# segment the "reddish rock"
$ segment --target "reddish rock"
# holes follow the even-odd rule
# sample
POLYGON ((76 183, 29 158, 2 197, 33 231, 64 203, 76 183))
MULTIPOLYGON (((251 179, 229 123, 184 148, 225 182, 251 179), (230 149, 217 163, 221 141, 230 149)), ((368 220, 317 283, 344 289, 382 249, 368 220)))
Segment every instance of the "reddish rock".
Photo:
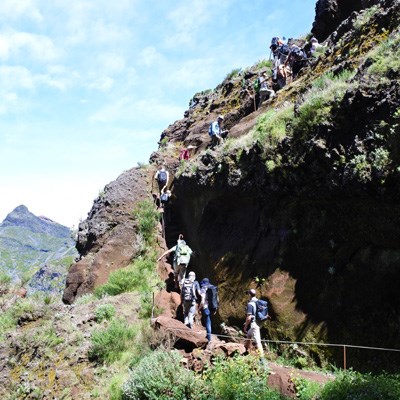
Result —
POLYGON ((244 344, 236 343, 222 343, 222 342, 216 344, 215 349, 220 349, 224 351, 224 352, 227 356, 231 356, 236 353, 240 355, 243 355, 246 351, 244 344))
POLYGON ((167 333, 171 333, 175 336, 176 340, 175 346, 179 348, 183 348, 186 350, 192 350, 198 347, 205 347, 208 342, 205 336, 205 332, 192 329, 190 329, 181 322, 175 319, 164 316, 161 316, 156 318, 153 322, 156 329, 161 329, 167 333))

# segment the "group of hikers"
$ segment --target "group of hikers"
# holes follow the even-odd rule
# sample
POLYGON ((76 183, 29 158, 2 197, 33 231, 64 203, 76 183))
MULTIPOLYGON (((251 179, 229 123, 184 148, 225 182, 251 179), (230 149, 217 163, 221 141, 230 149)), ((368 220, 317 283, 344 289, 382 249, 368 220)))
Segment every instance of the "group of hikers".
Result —
MULTIPOLYGON (((187 327, 192 328, 197 310, 202 314, 203 323, 206 329, 207 339, 211 341, 212 326, 211 316, 215 314, 219 305, 218 290, 217 286, 211 284, 209 279, 205 278, 198 282, 194 271, 190 271, 186 277, 187 267, 193 253, 191 249, 186 243, 181 233, 176 245, 164 252, 156 261, 173 252, 173 265, 175 290, 180 291, 184 323, 187 327)), ((254 85, 255 93, 255 106, 257 98, 258 107, 267 99, 275 97, 275 90, 271 87, 276 84, 276 89, 282 88, 287 82, 287 78, 294 79, 305 64, 314 54, 319 45, 317 39, 313 36, 302 49, 289 39, 286 43, 286 38, 273 37, 269 46, 273 60, 272 76, 268 78, 265 71, 260 74, 254 85), (272 85, 267 82, 272 78, 272 85)), ((257 299, 255 289, 249 289, 247 293, 249 298, 246 309, 246 316, 243 329, 247 336, 246 349, 254 341, 261 357, 265 356, 261 342, 260 328, 257 322, 268 318, 268 310, 267 301, 257 299)), ((154 176, 159 186, 159 197, 155 195, 155 200, 162 208, 168 201, 172 192, 168 190, 169 172, 162 165, 154 176)), ((216 120, 209 125, 208 131, 211 141, 212 148, 223 143, 228 134, 228 130, 223 129, 224 115, 219 115, 216 120)), ((180 150, 179 160, 188 160, 195 146, 189 146, 180 150)), ((164 131, 160 139, 160 144, 167 137, 164 131)))
MULTIPOLYGON (((211 284, 209 278, 205 277, 199 283, 196 279, 195 271, 191 271, 186 275, 187 268, 193 251, 186 243, 182 234, 179 234, 177 244, 166 251, 157 259, 157 263, 164 257, 169 254, 174 253, 173 260, 173 268, 175 289, 180 291, 183 314, 183 322, 190 330, 193 326, 197 311, 201 313, 203 325, 206 327, 206 337, 209 343, 212 338, 212 322, 211 317, 216 314, 219 306, 218 287, 211 284)), ((261 341, 260 328, 257 322, 266 320, 268 317, 268 306, 267 301, 257 299, 255 289, 250 289, 246 292, 249 297, 246 309, 246 314, 243 329, 247 336, 245 344, 246 349, 249 350, 253 342, 255 342, 261 359, 264 360, 264 351, 261 341)))
POLYGON ((270 57, 273 61, 272 76, 268 77, 266 72, 264 71, 258 76, 254 82, 253 87, 255 94, 254 101, 256 110, 266 99, 272 99, 275 95, 275 91, 281 89, 288 83, 297 77, 300 71, 306 64, 309 60, 313 58, 318 47, 321 47, 316 38, 312 37, 302 48, 294 43, 293 39, 286 40, 285 38, 273 37, 269 48, 271 52, 270 57), (267 82, 271 79, 271 83, 267 82))
POLYGON ((159 195, 153 192, 153 197, 155 204, 159 207, 164 208, 172 194, 172 192, 168 189, 168 185, 170 176, 164 165, 162 165, 157 171, 154 177, 158 184, 159 188, 159 195))

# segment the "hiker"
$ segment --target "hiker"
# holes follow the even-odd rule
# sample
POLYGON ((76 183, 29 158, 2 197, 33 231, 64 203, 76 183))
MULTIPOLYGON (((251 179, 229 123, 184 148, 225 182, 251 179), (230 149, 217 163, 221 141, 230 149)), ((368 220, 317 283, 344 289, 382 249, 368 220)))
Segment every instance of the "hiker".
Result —
POLYGON ((211 146, 214 147, 215 145, 223 143, 224 139, 227 135, 228 134, 228 130, 222 130, 222 123, 224 119, 223 115, 219 115, 216 121, 212 122, 209 128, 209 134, 211 138, 211 146))
POLYGON ((279 37, 274 37, 271 39, 271 43, 269 47, 271 51, 271 53, 273 57, 272 82, 276 82, 277 78, 278 68, 280 64, 279 49, 279 48, 283 43, 280 39, 279 37))
POLYGON ((197 296, 201 296, 199 284, 196 280, 196 274, 192 271, 188 273, 188 278, 183 281, 181 292, 181 299, 183 310, 184 319, 184 323, 187 327, 192 328, 196 311, 196 304, 197 296))
POLYGON ((295 45, 291 45, 291 49, 287 59, 284 64, 286 68, 286 66, 290 66, 292 73, 292 79, 295 79, 298 74, 303 67, 306 60, 306 56, 304 50, 299 47, 295 45))
POLYGON ((161 207, 166 207, 164 206, 168 203, 170 196, 171 198, 172 192, 169 190, 165 190, 165 188, 163 188, 160 195, 160 199, 161 207))
POLYGON ((165 138, 167 138, 168 141, 168 137, 166 132, 164 131, 163 131, 160 136, 160 139, 158 143, 161 147, 164 143, 165 145, 165 141, 162 140, 165 138))
POLYGON ((191 150, 195 149, 197 147, 190 145, 186 148, 182 148, 180 151, 179 158, 179 160, 183 160, 187 161, 190 158, 191 154, 191 150))
POLYGON ((259 106, 267 99, 272 99, 275 95, 275 91, 269 88, 268 82, 267 79, 266 72, 263 72, 260 77, 259 79, 260 85, 260 89, 259 94, 260 92, 259 106))
POLYGON ((256 304, 257 300, 256 293, 255 289, 251 289, 246 292, 250 297, 249 302, 248 300, 246 311, 246 319, 243 327, 243 331, 247 334, 247 339, 245 343, 245 348, 246 346, 247 352, 251 347, 252 341, 255 341, 259 352, 262 359, 264 356, 264 351, 262 346, 261 341, 260 329, 256 322, 256 304))
POLYGON ((168 184, 169 178, 169 172, 167 171, 166 170, 164 166, 162 165, 156 173, 154 177, 155 180, 157 180, 159 187, 159 188, 160 194, 164 188, 165 189, 166 189, 168 184))
POLYGON ((215 315, 218 308, 218 294, 217 287, 210 284, 209 278, 204 278, 200 283, 200 290, 201 300, 200 304, 199 309, 202 313, 203 324, 205 325, 206 330, 207 334, 206 336, 208 341, 211 342, 211 315, 215 315))
POLYGON ((192 251, 185 241, 182 234, 179 234, 177 244, 168 250, 163 253, 157 260, 158 263, 165 255, 174 252, 173 265, 175 286, 176 290, 179 286, 181 288, 184 280, 187 266, 189 262, 192 251))

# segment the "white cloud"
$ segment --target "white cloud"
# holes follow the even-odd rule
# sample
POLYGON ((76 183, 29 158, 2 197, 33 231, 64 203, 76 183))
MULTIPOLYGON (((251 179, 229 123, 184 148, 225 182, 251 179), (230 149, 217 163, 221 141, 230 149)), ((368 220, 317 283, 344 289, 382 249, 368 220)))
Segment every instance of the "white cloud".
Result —
POLYGON ((105 77, 98 77, 88 83, 88 87, 102 92, 107 92, 113 87, 114 81, 111 77, 103 76, 105 77))
POLYGON ((35 81, 34 77, 28 69, 24 67, 20 66, 0 66, 0 86, 4 89, 8 89, 12 90, 19 89, 33 89, 35 85, 35 81))
POLYGON ((105 106, 89 117, 89 122, 95 122, 110 123, 118 121, 130 121, 133 123, 139 121, 143 124, 149 121, 154 124, 160 121, 171 121, 182 117, 184 111, 183 108, 171 104, 163 103, 158 99, 154 98, 136 101, 128 96, 125 96, 109 105, 105 106))
POLYGON ((156 50, 156 48, 152 46, 150 46, 145 48, 140 52, 139 61, 139 62, 147 66, 160 65, 162 64, 166 61, 164 56, 156 50))
POLYGON ((16 57, 25 61, 27 57, 30 57, 36 61, 44 62, 54 60, 59 56, 59 52, 50 38, 44 35, 21 32, 10 31, 8 32, 4 32, 0 34, 0 58, 4 60, 8 60, 11 58, 16 57))
POLYGON ((35 6, 34 1, 30 0, 2 0, 0 3, 0 20, 2 19, 7 22, 18 18, 25 17, 36 22, 40 22, 44 19, 38 8, 35 6))
POLYGON ((187 89, 191 89, 205 86, 208 82, 212 81, 217 72, 221 67, 220 65, 216 65, 213 59, 207 58, 209 59, 193 59, 183 62, 179 67, 175 69, 166 77, 166 81, 165 83, 187 89))
POLYGON ((0 92, 0 115, 6 114, 8 112, 12 109, 16 108, 18 104, 18 95, 14 92, 3 92, 5 93, 0 92))

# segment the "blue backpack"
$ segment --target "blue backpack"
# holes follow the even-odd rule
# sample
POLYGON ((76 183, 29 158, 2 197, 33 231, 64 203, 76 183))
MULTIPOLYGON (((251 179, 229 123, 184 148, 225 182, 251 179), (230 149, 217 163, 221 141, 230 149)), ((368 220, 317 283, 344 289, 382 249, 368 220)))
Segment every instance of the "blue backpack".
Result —
POLYGON ((256 302, 250 302, 255 305, 254 306, 255 310, 254 314, 256 318, 257 321, 265 321, 268 317, 268 302, 265 300, 258 299, 256 302))
POLYGON ((164 184, 164 186, 167 182, 167 175, 166 171, 159 171, 158 177, 158 181, 160 184, 164 184))

